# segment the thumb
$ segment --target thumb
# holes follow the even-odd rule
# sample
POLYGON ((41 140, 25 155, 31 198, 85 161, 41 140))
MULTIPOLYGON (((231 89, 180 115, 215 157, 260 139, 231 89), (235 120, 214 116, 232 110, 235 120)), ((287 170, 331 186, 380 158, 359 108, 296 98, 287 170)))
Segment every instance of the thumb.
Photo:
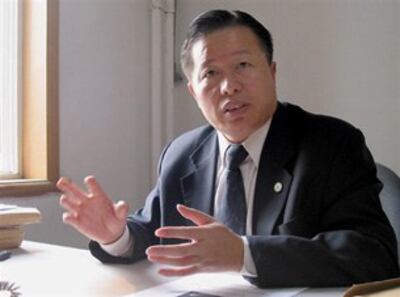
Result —
POLYGON ((128 214, 129 208, 128 204, 124 201, 118 201, 114 206, 114 210, 116 215, 119 220, 125 220, 128 214))
POLYGON ((178 204, 177 207, 178 212, 185 218, 191 221, 197 225, 199 226, 202 225, 210 224, 216 221, 215 220, 215 219, 207 214, 196 209, 187 207, 181 204, 178 204))

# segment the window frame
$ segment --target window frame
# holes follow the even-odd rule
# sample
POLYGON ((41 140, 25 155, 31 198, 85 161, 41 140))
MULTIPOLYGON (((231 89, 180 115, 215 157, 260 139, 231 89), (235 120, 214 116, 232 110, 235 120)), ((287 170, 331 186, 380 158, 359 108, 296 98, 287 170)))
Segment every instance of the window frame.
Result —
POLYGON ((59 176, 59 134, 58 99, 58 75, 59 53, 58 49, 59 21, 59 0, 23 0, 23 33, 22 66, 22 124, 21 171, 22 177, 18 179, 0 179, 0 196, 27 196, 56 190, 55 185, 59 176))
MULTIPOLYGON (((16 96, 13 102, 9 102, 3 105, 7 108, 0 113, 1 116, 5 116, 5 119, 0 119, 8 128, 11 128, 12 132, 8 134, 6 130, 6 135, 4 139, 8 144, 4 144, 0 145, 5 151, 5 156, 1 156, 0 152, 0 158, 7 156, 10 149, 15 150, 14 155, 11 156, 13 160, 11 162, 13 168, 9 168, 4 171, 0 171, 0 179, 16 179, 21 177, 20 174, 22 170, 21 161, 21 144, 22 140, 21 133, 22 133, 21 126, 22 121, 21 119, 22 115, 21 111, 22 97, 22 40, 22 0, 13 0, 17 2, 10 4, 16 7, 16 28, 17 37, 15 41, 16 51, 15 55, 16 59, 16 69, 11 70, 11 74, 14 74, 17 80, 14 90, 8 90, 7 94, 11 94, 16 96), (11 112, 11 116, 7 115, 11 112), (11 140, 11 144, 7 142, 11 140)), ((9 34, 13 34, 9 30, 9 34)), ((6 69, 10 70, 8 67, 6 69)))

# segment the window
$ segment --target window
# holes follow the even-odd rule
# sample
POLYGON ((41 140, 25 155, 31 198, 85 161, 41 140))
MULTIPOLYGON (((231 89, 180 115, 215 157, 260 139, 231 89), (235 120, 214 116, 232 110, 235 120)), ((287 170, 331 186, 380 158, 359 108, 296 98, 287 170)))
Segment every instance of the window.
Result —
POLYGON ((53 190, 58 176, 58 33, 58 0, 0 0, 0 7, 1 38, 0 45, 0 68, 5 70, 1 73, 0 94, 0 196, 25 195, 53 190))
POLYGON ((20 93, 21 73, 22 46, 21 39, 21 5, 20 1, 14 0, 6 0, 0 2, 0 178, 15 178, 19 177, 20 171, 20 142, 18 137, 20 134, 20 105, 21 91, 20 93))

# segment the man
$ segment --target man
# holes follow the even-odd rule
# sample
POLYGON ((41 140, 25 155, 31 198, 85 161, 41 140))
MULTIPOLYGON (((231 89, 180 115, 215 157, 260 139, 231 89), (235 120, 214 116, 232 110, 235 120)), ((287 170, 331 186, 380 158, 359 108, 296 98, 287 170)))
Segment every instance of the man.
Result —
POLYGON ((71 225, 91 239, 90 251, 103 262, 130 263, 147 257, 150 261, 167 265, 159 273, 168 276, 186 275, 198 272, 221 271, 237 271, 257 286, 343 286, 358 282, 389 278, 398 275, 397 251, 394 233, 381 207, 378 195, 382 185, 376 177, 376 169, 361 132, 345 122, 332 118, 308 113, 293 105, 277 102, 272 40, 268 30, 247 13, 236 11, 212 10, 196 18, 191 25, 181 53, 182 67, 188 80, 188 89, 210 125, 189 132, 177 138, 165 148, 160 158, 158 183, 147 198, 144 208, 129 216, 126 202, 113 203, 101 189, 94 177, 87 177, 85 181, 89 189, 88 194, 63 177, 57 185, 64 193, 59 202, 68 211, 63 215, 64 222, 71 225), (234 169, 227 159, 231 153, 231 148, 238 148, 245 159, 234 169))

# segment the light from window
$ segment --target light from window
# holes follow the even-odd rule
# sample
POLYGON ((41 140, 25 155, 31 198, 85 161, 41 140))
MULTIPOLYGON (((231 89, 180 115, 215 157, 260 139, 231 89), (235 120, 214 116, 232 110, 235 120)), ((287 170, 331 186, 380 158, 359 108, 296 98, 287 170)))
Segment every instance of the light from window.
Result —
POLYGON ((0 179, 20 177, 20 139, 21 123, 19 122, 21 112, 20 108, 21 96, 21 80, 22 74, 20 70, 22 64, 21 61, 22 53, 21 36, 22 28, 20 20, 21 4, 19 0, 1 0, 0 3, 0 179))

